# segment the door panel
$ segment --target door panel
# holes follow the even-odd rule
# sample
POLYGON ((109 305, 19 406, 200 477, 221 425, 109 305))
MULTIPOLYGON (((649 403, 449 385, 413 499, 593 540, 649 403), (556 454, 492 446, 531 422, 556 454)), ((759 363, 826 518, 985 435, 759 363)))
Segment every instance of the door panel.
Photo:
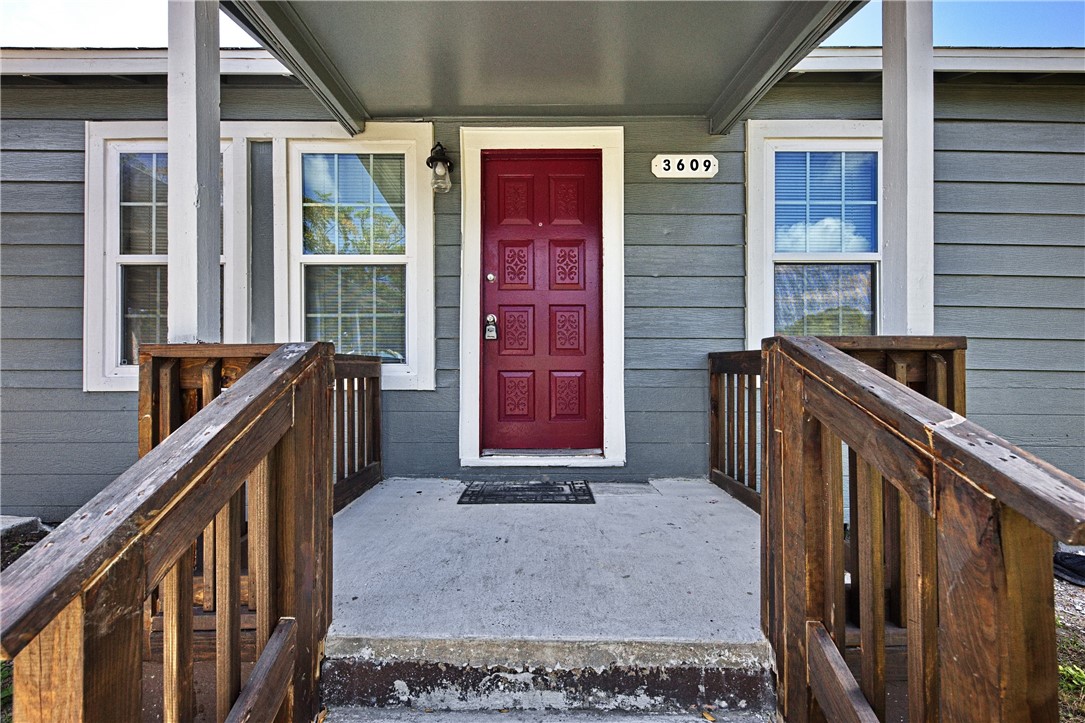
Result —
POLYGON ((564 450, 602 448, 602 196, 601 153, 597 151, 532 151, 483 152, 482 320, 491 313, 497 318, 497 340, 483 340, 481 374, 481 446, 483 452, 513 449, 564 450))

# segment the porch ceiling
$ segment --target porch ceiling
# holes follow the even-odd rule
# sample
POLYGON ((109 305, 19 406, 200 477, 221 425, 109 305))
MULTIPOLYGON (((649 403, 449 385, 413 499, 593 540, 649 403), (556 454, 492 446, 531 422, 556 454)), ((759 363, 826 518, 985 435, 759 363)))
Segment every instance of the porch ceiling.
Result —
POLYGON ((309 86, 349 131, 360 132, 368 119, 495 115, 530 116, 706 115, 711 133, 724 132, 784 74, 866 0, 675 2, 368 2, 223 0, 220 5, 309 86))

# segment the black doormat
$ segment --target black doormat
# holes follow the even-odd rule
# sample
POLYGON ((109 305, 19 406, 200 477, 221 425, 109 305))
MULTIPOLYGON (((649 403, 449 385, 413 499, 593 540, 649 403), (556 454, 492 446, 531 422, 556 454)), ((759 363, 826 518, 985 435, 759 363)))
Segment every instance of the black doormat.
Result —
POLYGON ((588 484, 584 481, 564 482, 507 482, 478 481, 469 483, 459 499, 458 504, 515 504, 519 503, 538 504, 595 504, 594 497, 588 484))

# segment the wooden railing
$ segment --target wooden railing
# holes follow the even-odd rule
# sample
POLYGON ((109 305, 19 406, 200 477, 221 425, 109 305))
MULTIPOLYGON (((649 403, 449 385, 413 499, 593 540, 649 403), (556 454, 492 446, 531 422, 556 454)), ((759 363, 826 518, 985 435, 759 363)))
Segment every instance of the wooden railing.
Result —
MULTIPOLYGON (((1058 718, 1051 535, 1072 545, 1085 543, 1085 484, 818 339, 773 338, 764 342, 767 436, 762 514, 763 629, 775 651, 780 709, 787 720, 1054 721, 1058 718), (886 484, 898 493, 903 555, 902 590, 905 692, 886 696, 888 660, 886 521, 895 517, 886 504, 886 484), (857 517, 848 534, 857 541, 857 569, 845 575, 844 460, 848 460, 857 517), (858 592, 858 680, 847 665, 848 587, 858 592)), ((954 394, 942 367, 935 367, 933 381, 937 400, 954 394)))
MULTIPOLYGON (((759 468, 764 421, 759 390, 763 355, 760 350, 709 353, 710 425, 709 475, 712 481, 755 511, 759 511, 762 472, 759 468)), ((857 336, 853 337, 818 337, 823 341, 873 367, 961 414, 965 415, 965 358, 966 340, 961 337, 857 336)))
POLYGON ((382 479, 381 444, 381 359, 377 357, 335 354, 335 388, 333 394, 332 413, 335 420, 335 510, 339 511, 382 479))
POLYGON ((215 720, 271 719, 279 709, 282 720, 310 721, 319 709, 317 684, 321 651, 330 616, 332 481, 330 393, 334 352, 329 344, 308 343, 279 346, 221 393, 219 383, 234 363, 223 359, 193 365, 191 355, 146 362, 154 370, 141 378, 140 443, 154 442, 141 459, 0 576, 4 594, 0 609, 0 639, 4 659, 14 659, 14 701, 16 721, 139 721, 144 710, 142 679, 145 601, 159 587, 163 629, 162 718, 167 721, 192 721, 195 712, 193 627, 195 542, 214 521, 215 621, 215 720), (248 481, 249 596, 255 611, 255 667, 243 685, 240 635, 243 492, 248 481), (190 422, 180 426, 177 400, 193 414, 190 422))
MULTIPOLYGON (((139 449, 142 456, 248 371, 278 348, 279 344, 198 344, 194 345, 143 345, 140 349, 140 406, 139 449)), ((333 420, 333 476, 335 480, 335 511, 339 511, 381 479, 381 358, 374 356, 335 354, 334 390, 331 396, 331 413, 333 420)), ((203 541, 204 552, 213 557, 214 527, 212 523, 203 541)))

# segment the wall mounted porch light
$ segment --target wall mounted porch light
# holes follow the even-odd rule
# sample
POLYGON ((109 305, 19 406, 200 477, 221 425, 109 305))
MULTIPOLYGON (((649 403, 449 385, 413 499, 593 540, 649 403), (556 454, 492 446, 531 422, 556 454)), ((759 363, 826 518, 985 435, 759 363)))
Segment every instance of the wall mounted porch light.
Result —
POLYGON ((431 150, 431 154, 426 161, 426 165, 432 170, 431 187, 435 193, 448 193, 452 186, 450 177, 453 167, 453 163, 448 157, 442 144, 438 141, 431 150))

